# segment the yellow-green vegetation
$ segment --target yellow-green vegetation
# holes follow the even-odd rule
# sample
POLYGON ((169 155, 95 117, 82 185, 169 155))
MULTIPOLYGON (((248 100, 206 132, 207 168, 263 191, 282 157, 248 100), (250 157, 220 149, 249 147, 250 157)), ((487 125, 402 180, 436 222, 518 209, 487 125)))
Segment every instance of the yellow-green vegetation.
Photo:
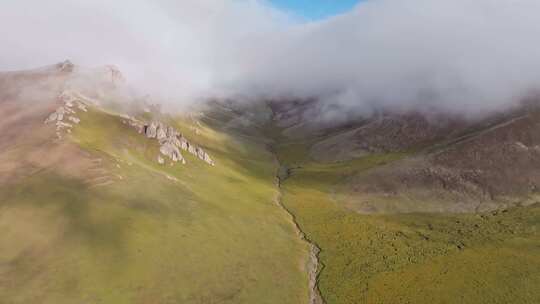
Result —
POLYGON ((311 161, 307 155, 300 156, 307 148, 289 144, 279 137, 274 149, 282 165, 281 175, 282 179, 283 203, 294 215, 300 227, 307 236, 321 248, 319 258, 324 267, 318 278, 319 289, 328 304, 341 303, 519 303, 540 303, 540 206, 519 207, 486 214, 421 214, 361 215, 347 208, 335 191, 351 176, 365 170, 403 158, 406 154, 381 154, 336 164, 322 164, 311 161))
POLYGON ((0 303, 218 303, 306 303, 308 298, 308 277, 305 269, 308 247, 298 236, 287 214, 276 205, 275 166, 274 159, 261 142, 202 125, 198 136, 187 126, 189 119, 169 118, 172 123, 192 141, 204 147, 217 163, 212 167, 185 152, 187 165, 157 164, 158 145, 155 140, 147 139, 128 126, 121 123, 121 118, 95 110, 86 113, 80 113, 81 124, 75 127, 69 139, 88 152, 89 158, 100 160, 100 169, 108 174, 108 184, 90 175, 89 180, 59 174, 52 169, 42 171, 13 185, 0 187, 0 303))
POLYGON ((275 183, 276 172, 281 182, 282 203, 309 240, 321 248, 319 259, 322 269, 318 277, 318 286, 326 303, 540 303, 540 203, 482 214, 406 214, 362 215, 347 207, 343 184, 357 174, 406 157, 414 152, 373 155, 342 163, 318 163, 309 159, 309 146, 315 139, 291 143, 279 135, 281 130, 268 126, 259 129, 269 113, 264 105, 253 105, 248 113, 216 107, 206 113, 195 126, 191 117, 158 117, 163 121, 174 126, 192 142, 202 146, 216 162, 215 168, 184 152, 187 165, 157 164, 158 142, 139 134, 118 116, 95 109, 79 114, 81 122, 66 139, 80 148, 93 167, 79 174, 50 167, 9 185, 0 185, 0 303, 295 303, 308 303, 309 293, 308 260, 310 247, 299 236, 288 214, 275 201, 279 193, 275 183), (278 171, 275 155, 281 164, 278 171))

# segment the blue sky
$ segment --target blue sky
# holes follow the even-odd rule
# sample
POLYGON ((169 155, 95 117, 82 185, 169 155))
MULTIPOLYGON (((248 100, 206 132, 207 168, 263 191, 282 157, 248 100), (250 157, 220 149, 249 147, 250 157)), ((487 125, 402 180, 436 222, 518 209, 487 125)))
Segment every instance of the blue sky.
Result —
POLYGON ((324 19, 324 18, 345 12, 354 7, 360 0, 269 0, 276 7, 283 10, 292 12, 297 15, 312 20, 324 19))

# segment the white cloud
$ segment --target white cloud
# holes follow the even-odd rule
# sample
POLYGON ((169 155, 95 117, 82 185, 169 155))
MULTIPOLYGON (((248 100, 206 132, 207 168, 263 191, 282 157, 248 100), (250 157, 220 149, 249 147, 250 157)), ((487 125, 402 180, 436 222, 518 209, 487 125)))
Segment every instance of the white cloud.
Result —
POLYGON ((499 108, 538 87, 540 79, 540 20, 536 15, 540 10, 540 2, 535 0, 372 0, 363 3, 349 13, 316 23, 300 23, 262 1, 206 0, 161 1, 137 0, 131 1, 5 0, 0 5, 0 69, 27 68, 59 61, 67 58, 84 65, 111 63, 118 65, 132 81, 177 101, 218 94, 281 97, 321 97, 328 103, 342 105, 347 113, 352 110, 367 111, 372 107, 433 108, 471 113, 499 108))

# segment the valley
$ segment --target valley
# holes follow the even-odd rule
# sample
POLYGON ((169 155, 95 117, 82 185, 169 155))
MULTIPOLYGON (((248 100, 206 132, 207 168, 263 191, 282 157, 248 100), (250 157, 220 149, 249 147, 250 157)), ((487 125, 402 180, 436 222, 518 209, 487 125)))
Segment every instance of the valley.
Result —
MULTIPOLYGON (((381 215, 363 215, 348 209, 344 203, 336 197, 335 189, 347 176, 400 159, 403 155, 380 155, 338 165, 325 165, 310 163, 294 162, 288 166, 296 167, 282 184, 283 203, 295 215, 300 227, 321 249, 319 257, 322 267, 317 284, 326 303, 454 303, 535 303, 539 296, 536 286, 540 271, 538 225, 540 218, 540 204, 527 207, 517 207, 495 212, 478 214, 424 213, 381 215)), ((285 145, 280 151, 286 160, 289 147, 285 145)))
POLYGON ((537 111, 528 109, 525 117, 520 112, 474 125, 453 124, 460 132, 444 132, 415 115, 386 116, 380 121, 359 120, 350 125, 314 129, 301 113, 314 104, 259 102, 212 101, 179 115, 122 95, 116 83, 92 75, 98 89, 77 86, 71 79, 79 73, 61 65, 39 71, 0 75, 0 108, 5 115, 1 126, 0 182, 0 303, 305 303, 537 303, 540 298, 540 205, 537 199, 537 111), (358 140, 354 153, 336 153, 351 148, 346 142, 358 140), (67 127, 57 113, 74 115, 67 127), (65 99, 67 89, 76 93, 68 103, 65 99), (125 103, 132 103, 126 114, 125 103))
MULTIPOLYGON (((359 180, 370 185, 385 187, 382 177, 367 179, 371 172, 387 172, 382 176, 390 179, 401 172, 395 169, 415 158, 430 156, 434 148, 406 149, 372 153, 339 162, 318 161, 311 156, 312 146, 328 136, 304 131, 305 137, 299 139, 298 130, 310 130, 300 123, 288 127, 297 133, 292 137, 274 116, 274 122, 267 130, 268 136, 274 139, 273 150, 281 164, 283 204, 295 217, 300 228, 320 249, 319 259, 322 271, 318 274, 318 286, 326 303, 537 303, 540 293, 535 286, 540 283, 540 238, 537 230, 540 219, 540 203, 535 202, 535 192, 529 197, 521 197, 524 203, 488 211, 464 212, 463 206, 458 213, 447 202, 441 203, 436 200, 447 195, 466 197, 463 193, 452 193, 452 187, 441 191, 429 183, 423 197, 406 198, 405 189, 398 190, 396 195, 386 195, 386 203, 376 196, 375 205, 384 212, 367 212, 358 210, 356 204, 361 199, 349 184, 359 180), (430 200, 435 202, 434 212, 419 212, 416 210, 430 210, 430 200)), ((330 136, 337 136, 334 129, 330 136)))
POLYGON ((540 41, 539 0, 339 0, 151 0, 123 1, 17 0, 0 3, 0 304, 540 304, 540 41))

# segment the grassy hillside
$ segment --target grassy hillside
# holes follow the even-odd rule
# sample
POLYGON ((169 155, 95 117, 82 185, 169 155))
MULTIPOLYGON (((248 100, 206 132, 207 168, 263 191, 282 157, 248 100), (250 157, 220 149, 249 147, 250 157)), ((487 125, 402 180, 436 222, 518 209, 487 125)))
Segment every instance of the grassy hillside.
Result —
POLYGON ((95 164, 84 178, 61 174, 52 166, 9 186, 0 184, 0 303, 278 303, 306 303, 308 296, 308 278, 305 270, 308 247, 298 237, 287 214, 276 206, 275 167, 272 155, 266 151, 263 144, 218 130, 202 126, 198 136, 189 128, 187 119, 168 117, 191 141, 203 146, 217 163, 212 167, 186 153, 187 165, 159 165, 156 160, 158 153, 157 141, 146 138, 122 123, 119 117, 94 110, 80 114, 81 122, 68 139, 85 151, 95 164))
MULTIPOLYGON (((77 114, 82 119, 62 145, 69 145, 69 155, 42 162, 44 166, 20 166, 33 169, 18 175, 12 182, 0 184, 0 281, 0 303, 309 303, 309 246, 299 236, 288 214, 275 201, 279 193, 275 183, 277 174, 281 182, 282 202, 309 239, 321 248, 319 259, 322 269, 318 277, 319 289, 327 303, 540 303, 540 204, 479 214, 421 213, 407 214, 363 215, 351 209, 346 182, 364 172, 407 157, 414 152, 377 154, 339 163, 319 163, 309 159, 310 141, 289 141, 281 137, 279 128, 259 128, 268 118, 269 110, 259 103, 240 110, 215 105, 205 112, 198 125, 189 117, 160 116, 160 120, 174 126, 192 142, 202 146, 216 162, 215 168, 184 152, 187 165, 157 164, 158 143, 139 134, 118 116, 95 109, 77 114)), ((15 155, 36 147, 17 144, 11 151, 9 160, 16 160, 15 155)), ((55 145, 51 141, 42 146, 40 153, 55 145)))
POLYGON ((282 164, 283 190, 283 203, 295 216, 302 230, 321 248, 320 261, 325 265, 319 276, 319 288, 327 303, 497 303, 539 303, 540 299, 540 237, 538 231, 540 223, 540 204, 483 214, 428 214, 362 215, 347 208, 336 191, 344 189, 340 185, 351 176, 406 156, 405 154, 387 154, 375 155, 336 164, 322 164, 311 161, 305 152, 309 150, 305 145, 291 144, 277 135, 277 143, 274 149, 282 164))

